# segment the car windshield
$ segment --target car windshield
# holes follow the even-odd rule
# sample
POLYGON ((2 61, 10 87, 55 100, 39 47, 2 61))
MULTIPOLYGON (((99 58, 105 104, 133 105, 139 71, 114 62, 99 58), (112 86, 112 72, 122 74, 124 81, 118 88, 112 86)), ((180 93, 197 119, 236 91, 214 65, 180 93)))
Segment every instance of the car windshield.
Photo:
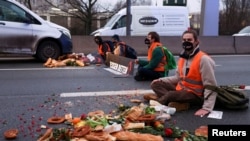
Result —
POLYGON ((114 21, 117 21, 117 18, 121 17, 119 16, 121 15, 117 14, 115 15, 106 23, 104 27, 111 27, 113 23, 114 25, 114 21))
POLYGON ((250 26, 248 26, 239 31, 239 34, 248 33, 250 33, 250 26))

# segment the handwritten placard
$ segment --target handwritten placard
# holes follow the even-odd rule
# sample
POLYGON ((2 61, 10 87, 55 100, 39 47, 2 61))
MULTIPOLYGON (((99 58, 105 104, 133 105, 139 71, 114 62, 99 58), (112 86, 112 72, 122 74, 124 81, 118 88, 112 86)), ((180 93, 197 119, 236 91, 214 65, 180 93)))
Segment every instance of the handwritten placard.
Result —
POLYGON ((123 74, 127 74, 128 68, 128 67, 114 62, 110 61, 110 68, 119 72, 123 74))

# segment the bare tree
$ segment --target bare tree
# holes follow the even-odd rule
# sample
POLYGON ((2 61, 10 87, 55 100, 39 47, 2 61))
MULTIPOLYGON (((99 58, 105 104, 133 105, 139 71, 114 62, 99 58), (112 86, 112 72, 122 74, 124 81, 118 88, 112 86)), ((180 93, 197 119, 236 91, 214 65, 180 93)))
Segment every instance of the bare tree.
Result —
POLYGON ((95 5, 97 1, 98 0, 89 0, 85 1, 79 0, 61 0, 60 3, 55 3, 50 0, 45 0, 49 5, 55 8, 60 9, 60 11, 64 12, 78 19, 80 19, 80 22, 81 20, 83 24, 79 24, 85 26, 85 34, 90 34, 92 30, 92 22, 93 16, 95 16, 97 14, 95 5))
MULTIPOLYGON (((97 0, 61 0, 60 3, 53 3, 53 1, 49 0, 45 0, 49 5, 55 8, 57 8, 75 18, 80 19, 81 22, 80 25, 84 26, 85 35, 89 35, 93 30, 93 24, 96 20, 100 20, 99 17, 99 16, 104 14, 107 16, 103 16, 102 20, 107 20, 121 9, 125 7, 126 7, 126 0, 121 0, 112 5, 112 8, 110 8, 111 6, 104 7, 104 5, 97 3, 97 0)), ((140 0, 139 2, 135 0, 131 0, 131 4, 134 5, 140 5, 145 3, 147 4, 149 0, 140 0)))
POLYGON ((19 2, 23 4, 31 10, 33 9, 31 0, 16 0, 19 2))
MULTIPOLYGON (((126 8, 127 4, 127 1, 125 0, 123 1, 118 1, 114 6, 113 10, 111 10, 115 12, 115 13, 121 9, 124 8, 126 8)), ((131 5, 135 5, 133 6, 138 5, 142 6, 145 5, 151 5, 151 0, 131 0, 131 5)))
POLYGON ((231 35, 237 32, 242 28, 249 24, 250 24, 249 15, 250 17, 250 1, 248 0, 223 0, 224 8, 222 12, 220 14, 220 25, 219 23, 220 29, 220 35, 231 35))

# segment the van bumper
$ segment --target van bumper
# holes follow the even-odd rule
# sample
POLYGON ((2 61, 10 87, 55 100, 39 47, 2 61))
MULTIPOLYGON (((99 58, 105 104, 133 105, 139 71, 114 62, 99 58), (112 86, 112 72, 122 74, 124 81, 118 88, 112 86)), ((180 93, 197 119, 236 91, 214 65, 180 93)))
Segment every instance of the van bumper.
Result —
POLYGON ((59 39, 61 46, 62 54, 71 54, 73 52, 73 48, 72 41, 69 37, 64 34, 63 33, 59 39))

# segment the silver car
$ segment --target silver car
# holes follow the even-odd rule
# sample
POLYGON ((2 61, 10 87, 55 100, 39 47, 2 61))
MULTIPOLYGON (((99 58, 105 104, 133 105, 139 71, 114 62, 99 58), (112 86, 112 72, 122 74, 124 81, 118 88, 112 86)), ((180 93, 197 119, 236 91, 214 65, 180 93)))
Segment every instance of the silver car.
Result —
POLYGON ((245 27, 238 32, 238 33, 232 35, 235 36, 250 36, 250 26, 247 26, 245 27))
POLYGON ((49 58, 57 59, 59 56, 72 53, 72 43, 71 36, 69 30, 63 27, 50 22, 46 21, 36 14, 21 4, 14 0, 0 0, 0 54, 25 54, 34 56, 38 59, 44 62, 49 58))

